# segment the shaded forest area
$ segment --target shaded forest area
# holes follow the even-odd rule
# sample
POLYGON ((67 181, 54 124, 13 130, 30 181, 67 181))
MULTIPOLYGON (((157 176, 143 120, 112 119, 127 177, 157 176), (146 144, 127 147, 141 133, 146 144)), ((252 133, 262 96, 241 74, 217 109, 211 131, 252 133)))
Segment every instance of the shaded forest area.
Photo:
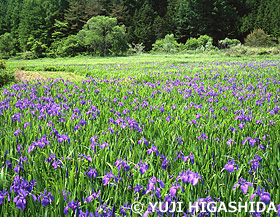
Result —
POLYGON ((243 42, 245 37, 252 31, 257 28, 262 30, 278 43, 278 39, 280 35, 280 0, 41 0, 40 0, 2 0, 0 3, 0 36, 10 32, 8 42, 12 41, 14 47, 17 52, 28 51, 32 49, 46 49, 57 45, 58 41, 64 40, 68 37, 79 33, 90 18, 100 15, 116 18, 118 26, 125 25, 125 35, 127 42, 137 44, 143 43, 144 49, 147 51, 151 50, 153 45, 157 40, 162 39, 168 34, 174 34, 178 43, 184 43, 190 38, 197 38, 202 35, 207 35, 213 38, 214 46, 219 40, 227 38, 238 39, 243 42))

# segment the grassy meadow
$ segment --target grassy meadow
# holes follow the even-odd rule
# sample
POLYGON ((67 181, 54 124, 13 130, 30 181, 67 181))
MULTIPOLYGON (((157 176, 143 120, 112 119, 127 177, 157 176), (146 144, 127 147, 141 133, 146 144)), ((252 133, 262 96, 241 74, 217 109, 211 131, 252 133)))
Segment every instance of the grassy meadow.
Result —
POLYGON ((280 215, 280 158, 280 126, 279 122, 280 100, 280 56, 240 57, 227 57, 223 55, 209 55, 205 54, 189 55, 146 55, 98 58, 94 57, 85 57, 25 60, 10 59, 6 64, 8 69, 14 70, 21 82, 5 86, 0 92, 0 216, 129 216, 275 216, 280 215), (272 201, 275 205, 275 211, 259 213, 254 206, 247 212, 216 212, 204 211, 201 202, 227 203, 232 202, 264 202, 267 208, 272 201), (165 212, 163 207, 157 207, 154 211, 149 203, 161 202, 182 202, 182 212, 173 213, 170 206, 165 212), (199 210, 195 212, 189 208, 189 202, 199 204, 199 210), (136 203, 141 205, 139 209, 135 210, 136 203))

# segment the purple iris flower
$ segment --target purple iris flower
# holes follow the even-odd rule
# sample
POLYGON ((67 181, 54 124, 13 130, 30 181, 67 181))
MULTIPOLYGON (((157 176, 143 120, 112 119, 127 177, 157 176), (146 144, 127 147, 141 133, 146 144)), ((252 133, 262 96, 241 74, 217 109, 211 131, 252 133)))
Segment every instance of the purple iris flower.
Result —
POLYGON ((81 119, 80 120, 79 124, 82 126, 86 125, 87 123, 85 120, 81 119))
POLYGON ((64 209, 64 214, 67 215, 68 215, 68 209, 71 208, 74 212, 74 216, 76 212, 79 208, 80 204, 80 202, 78 202, 78 198, 76 203, 73 199, 73 203, 71 200, 72 199, 69 199, 69 203, 67 205, 64 209))
POLYGON ((134 194, 136 194, 136 193, 141 191, 142 189, 143 191, 143 187, 140 183, 139 186, 137 183, 135 188, 134 186, 134 194))
POLYGON ((88 174, 86 175, 90 178, 94 177, 95 179, 98 175, 98 172, 97 174, 96 169, 94 169, 91 167, 90 166, 89 171, 86 172, 82 175, 88 174))
POLYGON ((119 168, 118 169, 119 172, 121 168, 122 167, 126 170, 124 171, 129 171, 130 167, 129 166, 125 160, 122 160, 122 158, 118 159, 117 160, 115 163, 115 167, 119 168))
POLYGON ((104 149, 104 148, 109 146, 109 143, 107 143, 103 141, 103 144, 98 146, 102 149, 104 149))
POLYGON ((230 138, 227 142, 227 145, 230 146, 232 144, 230 143, 235 143, 236 145, 236 142, 230 138))
POLYGON ((177 179, 180 178, 181 178, 181 179, 183 183, 184 184, 188 182, 192 184, 194 187, 198 182, 200 178, 201 180, 201 176, 197 173, 193 172, 188 169, 188 170, 184 172, 182 171, 177 178, 177 179))
POLYGON ((162 169, 166 170, 169 162, 169 160, 167 160, 167 158, 163 155, 161 155, 162 160, 163 159, 161 167, 162 169))
POLYGON ((4 201, 6 194, 9 202, 10 200, 10 196, 8 192, 9 191, 4 190, 6 189, 4 187, 3 191, 0 191, 0 206, 4 201))
POLYGON ((224 168, 230 173, 232 173, 234 170, 236 165, 236 169, 238 172, 239 167, 238 166, 234 161, 233 159, 229 160, 228 161, 228 162, 225 166, 224 168))
MULTIPOLYGON (((22 132, 20 129, 19 127, 14 133, 15 136, 18 136, 20 132, 22 132)), ((24 133, 22 133, 22 134, 23 134, 24 133)))
POLYGON ((251 199, 252 202, 253 200, 253 198, 258 195, 259 197, 260 195, 260 198, 261 202, 265 203, 267 205, 270 203, 271 199, 270 193, 266 192, 265 191, 264 187, 261 191, 259 185, 258 188, 255 192, 255 193, 251 195, 250 199, 251 199))
POLYGON ((126 212, 127 210, 131 210, 131 205, 129 205, 128 201, 127 204, 125 202, 124 205, 120 207, 120 212, 122 216, 126 216, 127 215, 126 212))
POLYGON ((143 163, 141 159, 139 164, 138 162, 135 167, 135 170, 137 170, 138 166, 140 167, 139 170, 139 172, 143 175, 146 171, 147 170, 149 169, 149 165, 144 162, 143 163))
POLYGON ((104 185, 107 185, 112 177, 114 177, 111 170, 110 173, 107 173, 105 170, 105 174, 102 181, 104 185))
POLYGON ((14 198, 13 202, 16 203, 16 207, 19 209, 24 210, 26 207, 26 197, 29 195, 31 195, 33 199, 34 203, 37 199, 36 196, 27 191, 26 191, 22 189, 20 189, 19 194, 14 198))
POLYGON ((157 150, 157 146, 153 146, 152 144, 152 148, 147 150, 147 152, 149 155, 153 152, 155 152, 157 156, 159 155, 159 151, 157 150))
POLYGON ((46 188, 44 191, 44 195, 42 192, 41 194, 38 198, 38 201, 41 202, 41 204, 45 207, 49 205, 54 199, 54 198, 51 194, 51 192, 47 192, 46 188), (42 196, 42 200, 40 201, 40 199, 42 196))
POLYGON ((277 206, 277 213, 279 217, 280 215, 280 204, 278 205, 277 206))
POLYGON ((233 190, 234 192, 239 185, 241 186, 241 191, 245 194, 247 193, 248 189, 249 186, 253 187, 253 184, 246 181, 245 179, 241 178, 240 178, 238 182, 239 183, 237 183, 233 186, 233 190))
POLYGON ((251 168, 249 172, 247 173, 252 174, 252 172, 257 170, 257 169, 261 167, 262 166, 258 163, 262 162, 262 158, 258 155, 254 155, 256 156, 251 160, 250 159, 249 164, 251 164, 251 168))
POLYGON ((94 189, 91 190, 93 190, 93 194, 89 195, 86 199, 84 198, 83 197, 83 201, 89 203, 95 198, 98 198, 100 195, 100 190, 97 192, 94 191, 94 189))
POLYGON ((201 140, 203 140, 208 139, 208 135, 207 137, 205 133, 203 133, 196 139, 201 140))

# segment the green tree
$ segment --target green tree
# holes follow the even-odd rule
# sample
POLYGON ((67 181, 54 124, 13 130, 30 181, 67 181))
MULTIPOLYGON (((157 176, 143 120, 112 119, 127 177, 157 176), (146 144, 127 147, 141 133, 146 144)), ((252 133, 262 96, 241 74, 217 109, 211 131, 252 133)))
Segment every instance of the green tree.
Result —
POLYGON ((77 34, 82 28, 83 26, 86 22, 85 3, 87 3, 83 0, 81 1, 73 0, 72 2, 71 0, 69 7, 66 11, 64 15, 65 21, 68 25, 68 34, 71 35, 77 34))
POLYGON ((130 18, 128 17, 128 13, 127 8, 125 5, 123 0, 114 0, 113 3, 112 8, 111 6, 111 11, 109 15, 110 17, 114 17, 117 18, 118 24, 118 25, 122 25, 125 24, 126 19, 130 18))
POLYGON ((125 39, 125 27, 123 24, 120 28, 117 24, 117 19, 104 16, 97 16, 91 18, 85 25, 82 30, 77 34, 80 40, 88 49, 92 53, 96 55, 106 56, 112 53, 119 54, 124 53, 128 48, 127 43, 125 39))
POLYGON ((152 49, 152 45, 155 41, 155 34, 153 26, 154 21, 156 14, 148 4, 146 4, 141 7, 139 11, 136 11, 133 20, 133 24, 134 28, 133 32, 135 39, 134 37, 134 42, 139 43, 143 43, 144 47, 145 45, 145 50, 147 51, 152 49))
POLYGON ((22 10, 20 14, 20 22, 18 31, 19 35, 19 40, 21 48, 23 51, 30 50, 32 46, 31 43, 27 44, 28 40, 30 42, 29 38, 38 39, 44 40, 46 37, 46 35, 44 31, 44 19, 39 1, 34 0, 24 0, 23 2, 23 6, 22 10))
POLYGON ((6 33, 0 36, 0 55, 3 57, 8 57, 12 56, 16 54, 16 52, 14 44, 15 44, 14 41, 15 41, 11 34, 6 32, 6 33))

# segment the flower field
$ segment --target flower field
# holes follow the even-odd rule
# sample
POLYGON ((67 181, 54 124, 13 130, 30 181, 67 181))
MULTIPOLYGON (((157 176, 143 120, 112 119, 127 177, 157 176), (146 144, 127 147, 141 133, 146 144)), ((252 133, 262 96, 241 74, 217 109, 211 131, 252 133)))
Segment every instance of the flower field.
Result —
POLYGON ((131 74, 124 64, 106 67, 123 72, 121 77, 114 74, 95 77, 91 72, 92 66, 86 68, 89 77, 79 82, 72 82, 61 79, 29 81, 12 85, 1 90, 0 101, 0 216, 140 216, 220 216, 277 216, 277 212, 265 213, 252 212, 230 213, 213 213, 200 211, 196 213, 188 208, 189 203, 232 202, 261 201, 267 205, 273 201, 280 217, 280 175, 280 60, 189 62, 173 64, 146 62, 137 64, 139 68, 131 74), (162 212, 162 207, 152 210, 148 203, 165 202, 182 202, 183 213, 162 212), (132 204, 136 202, 143 204, 143 210, 138 213, 133 213, 132 204))

